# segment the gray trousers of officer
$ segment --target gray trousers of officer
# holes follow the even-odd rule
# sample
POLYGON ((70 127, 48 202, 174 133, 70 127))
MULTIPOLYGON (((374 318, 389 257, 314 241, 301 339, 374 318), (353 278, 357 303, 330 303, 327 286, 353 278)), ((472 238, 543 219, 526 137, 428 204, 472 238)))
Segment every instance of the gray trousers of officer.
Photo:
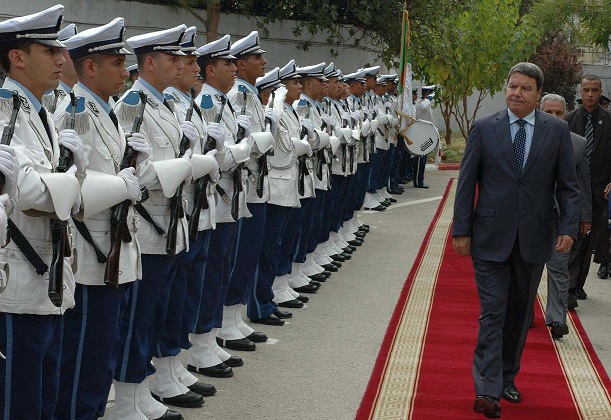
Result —
POLYGON ((567 309, 567 301, 570 279, 569 281, 568 268, 571 252, 560 253, 554 250, 551 258, 546 264, 548 277, 547 282, 548 292, 545 318, 547 326, 554 322, 566 323, 567 309))

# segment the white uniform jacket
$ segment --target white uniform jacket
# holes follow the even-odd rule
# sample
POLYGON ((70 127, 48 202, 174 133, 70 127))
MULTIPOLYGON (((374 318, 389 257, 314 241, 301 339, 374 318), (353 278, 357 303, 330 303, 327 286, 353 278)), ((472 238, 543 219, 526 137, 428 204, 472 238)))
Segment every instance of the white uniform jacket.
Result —
MULTIPOLYGON (((227 102, 222 110, 221 125, 225 128, 226 134, 223 150, 216 155, 221 173, 221 178, 217 184, 226 192, 228 201, 218 197, 215 217, 217 223, 228 223, 235 222, 231 214, 231 202, 234 190, 233 179, 233 172, 241 162, 247 164, 251 153, 250 139, 240 139, 239 143, 236 142, 238 129, 235 116, 227 102)), ((205 83, 196 100, 200 107, 203 118, 207 123, 216 122, 221 106, 221 101, 224 96, 227 101, 226 96, 218 90, 205 83)), ((241 169, 241 177, 242 191, 239 192, 239 218, 252 216, 246 204, 247 173, 246 169, 241 169)))
MULTIPOLYGON (((247 116, 251 123, 252 133, 265 132, 265 110, 258 96, 258 93, 254 87, 241 79, 236 79, 234 86, 227 95, 237 116, 243 114, 247 116)), ((247 165, 249 171, 249 179, 247 183, 247 188, 246 201, 249 203, 266 203, 269 199, 269 179, 265 178, 263 186, 263 194, 260 199, 256 192, 256 179, 260 175, 259 158, 262 154, 254 140, 251 144, 251 149, 250 158, 247 165), (253 183, 253 178, 254 176, 255 182, 253 183)))
MULTIPOLYGON (((2 88, 12 91, 17 91, 22 101, 11 143, 15 150, 20 167, 18 183, 19 187, 19 202, 10 217, 37 253, 48 266, 51 262, 52 251, 50 215, 56 212, 50 189, 56 180, 67 189, 78 190, 79 186, 78 180, 73 175, 52 173, 58 164, 59 148, 56 131, 51 115, 47 113, 47 122, 51 132, 51 139, 49 139, 42 122, 35 108, 33 96, 20 85, 7 78, 2 88)), ((48 298, 48 271, 42 275, 37 274, 34 268, 17 246, 14 241, 10 241, 0 252, 0 261, 7 261, 11 270, 6 290, 0 294, 0 311, 8 313, 24 313, 42 315, 57 315, 74 306, 74 280, 71 264, 71 258, 64 258, 63 283, 63 300, 60 308, 54 306, 48 298)), ((3 105, 0 118, 0 126, 6 126, 10 117, 10 106, 7 111, 3 105)), ((56 195, 56 200, 62 198, 56 195)))
MULTIPOLYGON (((215 184, 209 181, 206 191, 206 196, 208 204, 208 209, 201 209, 200 218, 198 225, 198 231, 213 229, 216 227, 215 211, 216 203, 215 184)), ((193 150, 193 154, 203 155, 203 153, 207 139, 207 124, 203 119, 198 104, 194 102, 194 109, 191 119, 199 133, 199 139, 194 146, 193 150), (196 110, 200 111, 199 114, 196 110)), ((167 95, 170 95, 173 99, 175 114, 179 121, 184 121, 188 110, 190 106, 190 95, 184 93, 173 87, 169 87, 163 92, 167 95)), ((195 187, 194 181, 184 185, 184 191, 187 201, 187 214, 191 214, 194 204, 195 187)))
MULTIPOLYGON (((192 172, 190 163, 186 160, 178 157, 180 141, 183 135, 180 125, 173 112, 156 97, 149 84, 138 79, 116 104, 114 110, 123 129, 129 133, 132 129, 133 121, 139 110, 139 106, 132 106, 125 103, 126 96, 133 92, 143 91, 147 96, 147 102, 140 132, 145 135, 151 147, 151 153, 149 163, 141 167, 138 174, 140 183, 148 188, 149 198, 142 204, 160 229, 167 231, 170 219, 170 199, 175 192, 175 188, 162 188, 168 178, 190 179, 192 172)), ((166 235, 159 235, 152 225, 141 218, 138 234, 141 249, 143 254, 166 254, 166 235)), ((188 248, 188 232, 186 217, 181 217, 177 231, 176 253, 188 248)))
POLYGON ((330 116, 335 121, 336 127, 336 135, 340 140, 340 145, 334 156, 332 163, 332 175, 340 175, 347 176, 352 174, 349 164, 349 147, 355 140, 350 136, 345 137, 340 129, 343 125, 342 113, 346 112, 342 108, 343 104, 337 101, 330 99, 330 116), (345 159, 345 172, 342 168, 342 163, 345 159))
MULTIPOLYGON (((322 131, 322 112, 317 103, 317 102, 302 93, 300 99, 294 102, 293 106, 298 114, 302 118, 309 118, 312 122, 315 130, 319 130, 322 131)), ((329 172, 327 163, 322 165, 322 179, 319 179, 316 174, 318 162, 317 153, 315 153, 313 157, 308 159, 312 161, 313 171, 314 173, 315 189, 328 190, 328 182, 329 172)), ((318 143, 315 148, 313 144, 312 151, 318 152, 318 143)))
POLYGON ((376 148, 384 150, 388 150, 390 146, 388 138, 389 135, 390 121, 389 115, 388 115, 386 110, 384 101, 382 97, 378 95, 372 95, 372 102, 373 108, 376 114, 376 119, 380 125, 374 134, 376 148))
MULTIPOLYGON (((111 244, 111 218, 113 206, 127 199, 127 191, 124 180, 117 176, 126 145, 123 129, 119 125, 118 130, 100 103, 101 99, 93 95, 91 91, 78 84, 73 89, 76 96, 84 98, 84 107, 76 116, 75 129, 83 143, 85 154, 88 159, 88 177, 82 185, 82 208, 87 210, 90 203, 95 215, 86 210, 87 216, 81 219, 90 233, 94 243, 103 254, 108 255, 111 244), (97 202, 89 202, 88 198, 97 202)), ((119 273, 119 284, 131 282, 142 277, 140 249, 136 233, 140 221, 132 206, 127 216, 127 225, 132 237, 132 242, 121 242, 119 273)), ((94 249, 73 226, 73 234, 78 257, 78 270, 75 274, 75 281, 80 284, 89 285, 104 285, 105 265, 99 263, 94 249)), ((58 129, 63 129, 71 108, 69 95, 57 107, 54 117, 58 129)))

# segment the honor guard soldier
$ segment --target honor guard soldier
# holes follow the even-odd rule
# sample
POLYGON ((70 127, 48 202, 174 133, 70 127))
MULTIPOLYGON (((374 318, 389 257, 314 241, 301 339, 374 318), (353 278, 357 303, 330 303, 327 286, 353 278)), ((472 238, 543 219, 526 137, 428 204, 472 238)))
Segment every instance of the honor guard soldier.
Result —
POLYGON ((233 377, 232 367, 240 366, 244 363, 240 357, 234 357, 218 346, 216 339, 216 330, 222 326, 223 308, 229 283, 236 241, 237 221, 244 217, 251 217, 246 204, 246 178, 244 166, 248 161, 251 152, 250 121, 246 115, 236 117, 234 109, 226 96, 235 83, 236 75, 235 57, 230 54, 230 36, 226 35, 220 39, 198 48, 198 64, 205 82, 196 102, 200 105, 203 119, 208 123, 208 137, 216 142, 218 153, 215 155, 221 171, 221 178, 215 187, 220 197, 215 211, 216 227, 210 234, 209 253, 204 275, 204 284, 200 297, 200 304, 196 322, 188 337, 192 344, 188 354, 188 369, 208 376, 219 377, 233 377))
MULTIPOLYGON (((273 109, 280 121, 274 140, 274 155, 269 157, 269 178, 270 192, 264 233, 256 280, 248 304, 248 317, 252 320, 264 320, 275 325, 284 325, 283 319, 293 317, 290 312, 279 310, 274 302, 274 292, 272 288, 277 268, 277 257, 282 249, 281 240, 289 222, 293 209, 299 207, 298 188, 298 153, 304 154, 311 153, 311 146, 299 138, 300 126, 298 118, 290 106, 291 116, 284 115, 287 110, 284 105, 299 98, 301 86, 296 76, 294 60, 292 60, 290 70, 282 69, 282 76, 292 78, 291 93, 285 88, 280 89, 278 95, 274 92, 267 101, 267 109, 273 109), (293 130, 286 123, 292 118, 293 130)), ((256 86, 260 92, 271 91, 281 84, 280 68, 276 68, 257 80, 256 86)))
POLYGON ((186 392, 187 388, 203 397, 213 395, 216 391, 214 386, 202 383, 182 365, 179 354, 182 349, 188 350, 191 346, 187 335, 193 327, 200 301, 193 297, 201 295, 204 280, 203 271, 207 260, 210 229, 215 226, 214 215, 215 199, 207 183, 219 181, 219 167, 214 156, 217 154, 216 144, 213 140, 211 145, 207 145, 207 126, 202 117, 201 111, 195 101, 192 88, 200 71, 197 61, 195 42, 197 28, 193 26, 187 29, 181 43, 181 51, 187 55, 181 58, 184 67, 179 77, 173 85, 165 90, 166 97, 171 97, 176 115, 180 122, 190 120, 197 128, 198 139, 195 143, 191 160, 193 168, 193 182, 184 185, 188 206, 185 211, 190 215, 189 226, 189 250, 177 254, 174 260, 170 275, 174 277, 172 284, 164 327, 158 344, 155 349, 155 356, 153 362, 157 370, 151 382, 151 391, 155 397, 166 403, 180 406, 185 397, 176 398, 178 389, 173 392, 168 392, 177 387, 186 392), (207 146, 212 150, 206 151, 207 146), (202 200, 206 203, 205 209, 202 200))
POLYGON ((132 282, 141 277, 140 250, 136 236, 137 222, 131 205, 124 223, 131 237, 130 242, 119 240, 120 248, 118 270, 112 284, 105 284, 107 256, 111 247, 111 220, 114 206, 127 200, 134 202, 140 198, 140 189, 135 172, 148 158, 150 148, 141 134, 135 133, 127 140, 109 103, 110 96, 122 93, 123 81, 127 74, 124 64, 126 54, 132 54, 123 47, 124 18, 116 18, 111 23, 84 31, 64 41, 79 78, 74 90, 59 103, 54 117, 58 129, 72 126, 82 140, 88 164, 88 175, 82 186, 82 214, 73 220, 76 230, 74 237, 78 258, 78 270, 75 274, 75 308, 65 314, 58 404, 55 419, 92 418, 103 416, 111 383, 111 359, 122 303, 132 282), (119 168, 127 145, 139 153, 137 168, 119 168))
MULTIPOLYGON (((269 186, 267 154, 273 146, 273 133, 277 131, 278 118, 272 109, 263 107, 255 86, 257 78, 265 75, 265 66, 267 61, 262 55, 266 52, 261 48, 257 31, 253 31, 246 37, 232 44, 230 54, 236 57, 237 78, 233 87, 227 95, 230 102, 240 118, 247 117, 251 125, 252 147, 249 160, 246 166, 247 180, 246 200, 251 217, 239 221, 235 256, 227 295, 224 302, 222 327, 217 332, 219 345, 234 350, 252 351, 256 349, 255 343, 267 341, 267 335, 255 331, 242 320, 242 307, 248 302, 248 296, 255 284, 266 221, 267 202, 269 198, 269 186)), ((282 321, 271 314, 270 318, 250 319, 254 322, 276 325, 282 321)))
POLYGON ((387 192, 388 184, 388 179, 390 175, 390 162, 388 152, 390 148, 390 142, 389 138, 391 129, 391 120, 390 109, 391 105, 384 97, 387 90, 387 85, 385 76, 378 76, 376 80, 376 84, 372 98, 374 110, 377 116, 378 127, 374 135, 378 166, 378 172, 377 181, 375 182, 377 195, 381 199, 391 203, 397 201, 387 192))
MULTIPOLYGON (((9 280, 0 298, 0 352, 7 357, 0 359, 0 376, 4 385, 0 403, 0 409, 6 419, 53 419, 57 401, 63 313, 74 305, 74 283, 69 235, 67 221, 73 210, 78 210, 80 199, 80 182, 84 179, 87 164, 81 142, 74 130, 61 130, 58 135, 52 119, 41 103, 44 92, 57 87, 65 60, 60 52, 64 45, 56 38, 62 18, 63 6, 57 5, 41 12, 0 22, 0 66, 7 71, 8 76, 4 83, 2 97, 6 99, 17 93, 21 104, 16 99, 13 106, 7 106, 8 101, 4 100, 1 107, 1 125, 13 132, 11 144, 15 151, 20 170, 18 180, 19 200, 10 217, 11 240, 0 252, 0 261, 9 262, 13 281, 9 280), (72 152, 72 159, 60 159, 60 149, 72 152)), ((14 177, 5 175, 5 191, 15 191, 14 177)))
MULTIPOLYGON (((164 321, 172 281, 171 270, 174 257, 188 247, 187 224, 182 206, 183 200, 180 188, 184 181, 190 182, 193 174, 190 158, 192 147, 198 139, 198 132, 192 122, 179 122, 173 112, 172 106, 162 92, 173 83, 183 70, 181 42, 186 26, 180 25, 174 28, 135 36, 126 41, 136 54, 141 76, 116 104, 114 110, 123 129, 129 132, 137 131, 139 119, 142 113, 141 131, 152 150, 149 164, 139 174, 139 180, 148 190, 149 199, 135 206, 141 221, 138 232, 138 239, 141 247, 142 279, 133 284, 131 306, 127 310, 130 315, 121 327, 122 334, 115 376, 116 404, 111 418, 129 419, 144 418, 180 419, 181 415, 170 410, 166 406, 151 397, 147 377, 155 371, 150 363, 159 339, 164 321), (139 92, 146 94, 146 103, 142 103, 139 92)), ((170 397, 169 392, 174 392, 178 398, 171 403, 195 406, 203 404, 202 396, 175 384, 164 397, 170 397)))
MULTIPOLYGON (((265 73, 264 77, 257 77, 255 86, 257 89, 259 98, 263 106, 266 107, 273 108, 274 104, 275 92, 277 88, 281 85, 278 72, 279 72, 279 67, 275 67, 275 68, 265 73)), ((273 156, 273 152, 271 155, 273 156)))
MULTIPOLYGON (((58 87, 45 93, 43 97, 43 105, 53 114, 62 100, 67 97, 68 93, 77 82, 78 78, 71 58, 66 49, 62 49, 62 54, 66 61, 63 67, 61 76, 58 87)), ((77 26, 72 23, 63 28, 58 34, 58 39, 60 42, 64 42, 73 36, 77 34, 77 26)))
MULTIPOLYGON (((278 71, 283 87, 278 91, 275 107, 280 113, 280 137, 276 139, 280 152, 288 148, 287 136, 292 141, 295 151, 297 171, 295 187, 299 204, 290 211, 290 216, 279 236, 276 247, 272 252, 269 263, 262 259, 259 277, 269 275, 266 271, 272 271, 274 276, 272 288, 274 294, 273 301, 277 306, 285 308, 301 308, 310 298, 301 295, 290 287, 288 281, 289 276, 303 276, 293 261, 299 245, 301 231, 306 213, 315 197, 313 155, 312 149, 318 149, 320 140, 311 120, 305 117, 300 117, 293 106, 300 98, 302 93, 301 77, 298 73, 294 58, 278 71)), ((279 172, 275 175, 277 170, 273 170, 270 179, 272 184, 271 197, 280 206, 286 207, 291 203, 288 187, 288 180, 284 181, 279 172), (286 201, 279 201, 274 194, 276 181, 286 188, 286 201)), ((285 169, 286 152, 270 160, 273 169, 275 165, 286 172, 290 167, 285 169)), ((278 312, 274 315, 278 317, 288 317, 289 312, 278 312)), ((263 305, 263 299, 261 299, 262 311, 270 309, 270 304, 263 305)), ((277 213, 281 213, 282 209, 275 209, 277 213)), ((307 280, 302 284, 310 284, 307 280)), ((278 214, 279 221, 282 215, 278 214)))
MULTIPOLYGON (((428 86, 423 86, 419 89, 420 93, 419 97, 415 102, 415 107, 416 119, 432 122, 433 119, 431 105, 432 107, 432 101, 434 94, 435 85, 430 85, 428 86)), ((414 172, 413 185, 417 188, 429 188, 429 186, 424 183, 424 174, 428 155, 414 156, 414 172)))
POLYGON ((391 164, 387 191, 389 194, 400 195, 403 193, 403 188, 398 184, 400 163, 402 159, 403 148, 398 144, 399 140, 398 134, 399 120, 398 115, 397 78, 396 74, 384 75, 387 85, 387 91, 385 97, 385 102, 389 104, 389 108, 391 117, 391 126, 389 132, 389 151, 391 164))

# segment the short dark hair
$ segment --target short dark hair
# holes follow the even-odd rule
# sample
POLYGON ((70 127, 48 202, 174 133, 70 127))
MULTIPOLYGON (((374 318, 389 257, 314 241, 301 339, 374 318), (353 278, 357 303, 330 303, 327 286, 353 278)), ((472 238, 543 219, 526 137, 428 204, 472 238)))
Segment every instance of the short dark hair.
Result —
POLYGON ((11 62, 8 56, 10 51, 16 49, 21 50, 27 53, 31 53, 31 46, 33 43, 33 41, 27 40, 20 40, 22 41, 11 42, 4 45, 0 43, 0 67, 6 71, 6 73, 9 73, 11 69, 11 62))
POLYGON ((102 56, 102 54, 96 53, 92 54, 90 54, 79 58, 75 60, 73 60, 74 67, 78 77, 80 78, 83 76, 84 70, 84 62, 89 59, 93 61, 98 64, 100 64, 102 56))
POLYGON ((602 80, 597 76, 593 74, 587 74, 583 76, 581 80, 593 81, 597 81, 602 89, 602 80))
POLYGON ((219 58, 198 58, 197 61, 198 66, 199 64, 200 70, 200 75, 201 75, 204 82, 206 82, 206 67, 209 65, 216 66, 217 64, 220 60, 219 58))
POLYGON ((137 60, 138 68, 139 70, 144 68, 144 64, 148 56, 156 57, 159 53, 160 52, 154 51, 152 52, 148 52, 137 55, 137 60))
POLYGON ((508 82, 509 78, 515 73, 519 73, 534 79, 536 80, 537 89, 541 89, 543 85, 544 81, 544 77, 543 72, 537 65, 529 62, 522 62, 513 66, 510 70, 507 77, 506 82, 508 82))

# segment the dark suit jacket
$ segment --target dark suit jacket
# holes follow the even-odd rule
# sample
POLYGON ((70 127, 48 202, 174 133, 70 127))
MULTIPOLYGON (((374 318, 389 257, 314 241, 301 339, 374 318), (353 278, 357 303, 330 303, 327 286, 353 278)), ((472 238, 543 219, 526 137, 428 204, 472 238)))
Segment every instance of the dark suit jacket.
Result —
POLYGON ((471 236, 471 257, 500 263, 508 258, 518 237, 522 258, 527 263, 543 263, 550 259, 554 241, 554 199, 557 198, 561 213, 558 223, 558 233, 577 238, 580 205, 578 184, 569 129, 566 122, 537 110, 531 148, 521 178, 518 171, 509 125, 507 108, 499 112, 476 120, 470 133, 461 165, 455 202, 453 236, 471 236))
POLYGON ((571 136, 576 166, 576 170, 580 192, 580 206, 579 223, 592 223, 592 196, 591 183, 586 151, 586 139, 578 134, 571 132, 571 136))
MULTIPOLYGON (((598 121, 595 121, 596 126, 594 140, 594 147, 591 159, 590 172, 593 202, 592 204, 598 207, 606 207, 606 201, 604 197, 604 188, 611 180, 611 112, 600 108, 598 116, 598 121)), ((585 108, 579 108, 567 114, 565 119, 568 123, 571 131, 582 136, 584 135, 585 129, 583 121, 585 108)))

